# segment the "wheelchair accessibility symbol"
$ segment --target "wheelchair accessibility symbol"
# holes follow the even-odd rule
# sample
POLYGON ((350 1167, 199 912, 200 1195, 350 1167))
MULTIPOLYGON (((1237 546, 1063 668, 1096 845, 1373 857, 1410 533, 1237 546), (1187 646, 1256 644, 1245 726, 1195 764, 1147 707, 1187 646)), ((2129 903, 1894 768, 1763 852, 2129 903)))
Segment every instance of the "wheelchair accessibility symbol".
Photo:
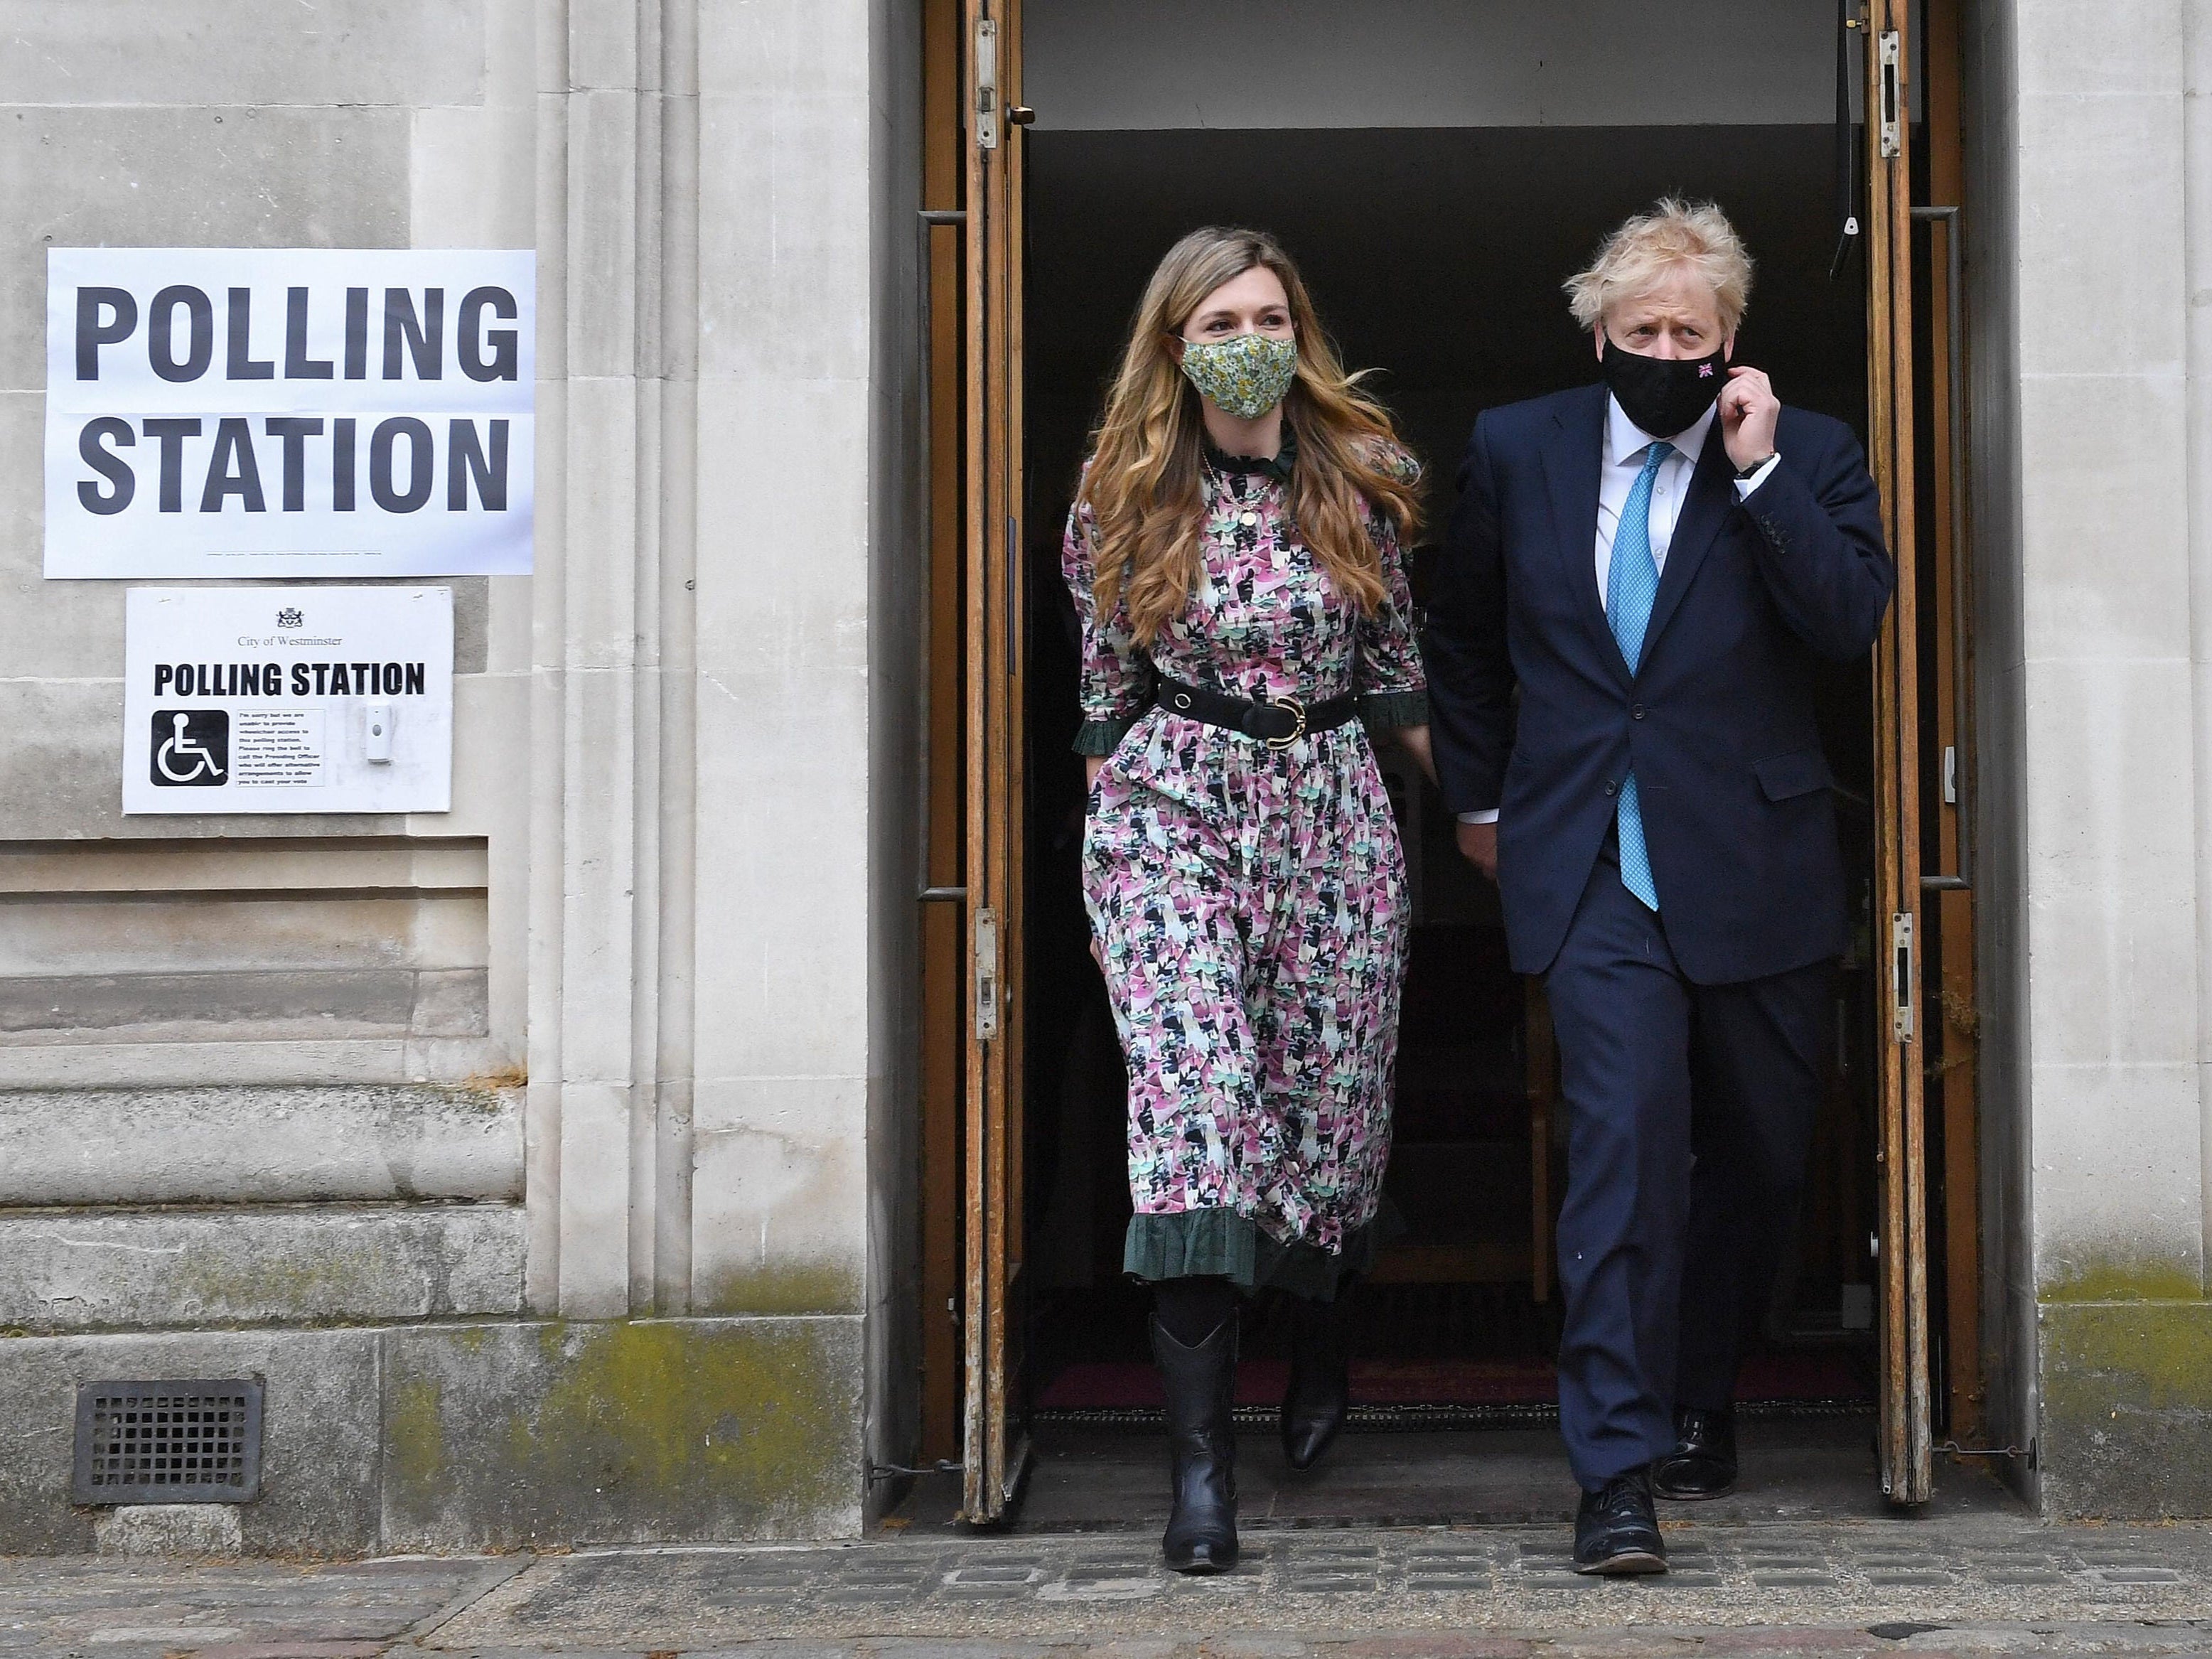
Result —
POLYGON ((222 709, 157 710, 152 720, 150 776, 153 784, 162 787, 222 787, 228 781, 229 720, 228 712, 222 709))

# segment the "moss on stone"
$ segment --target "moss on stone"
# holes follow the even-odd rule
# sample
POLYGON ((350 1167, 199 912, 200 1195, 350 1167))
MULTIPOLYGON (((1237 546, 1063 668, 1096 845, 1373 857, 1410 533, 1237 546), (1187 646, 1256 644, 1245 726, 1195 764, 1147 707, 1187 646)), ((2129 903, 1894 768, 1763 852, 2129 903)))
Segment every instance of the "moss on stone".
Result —
POLYGON ((2040 1471, 2046 1508, 2057 1516, 2126 1517, 2202 1516, 2212 1513, 2212 1304, 2201 1298, 2152 1299, 2140 1296, 2102 1301, 2047 1301, 2040 1310, 2040 1471))
MULTIPOLYGON (((236 1320, 243 1309, 263 1318, 282 1318, 288 1322, 345 1322, 378 1297, 392 1270, 383 1261, 334 1249, 259 1252, 249 1257, 230 1257, 215 1249, 196 1249, 184 1255, 175 1288, 182 1303, 202 1316, 220 1321, 236 1320)), ((432 1307, 432 1314, 449 1310, 432 1307)))
POLYGON ((392 1389, 386 1410, 384 1431, 392 1477, 418 1489, 433 1489, 446 1478, 447 1455, 439 1381, 434 1376, 421 1375, 406 1378, 392 1389))
POLYGON ((566 1351, 532 1425, 532 1444, 602 1468, 609 1476, 669 1491, 694 1481, 751 1481, 773 1470, 793 1480, 802 1479, 812 1457, 809 1401, 791 1397, 793 1344, 774 1339, 725 1349, 714 1366, 701 1366, 693 1332, 680 1322, 605 1325, 544 1336, 566 1351))
POLYGON ((856 1320, 693 1319, 452 1328, 395 1335, 387 1376, 388 1513, 394 1547, 807 1534, 848 1530, 857 1523, 862 1489, 859 1323, 856 1320))
POLYGON ((2097 1305, 2059 1304, 2046 1311, 2045 1404, 2094 1407, 2100 1409, 2212 1410, 2212 1308, 2203 1303, 2136 1303, 2097 1305))
POLYGON ((2064 1270, 2039 1288, 2039 1299, 2046 1302, 2087 1303, 2203 1300, 2203 1288, 2199 1274, 2168 1261, 2106 1260, 2067 1264, 2064 1270))
POLYGON ((864 1291, 859 1273, 842 1264, 826 1262, 789 1262, 718 1274, 693 1285, 692 1311, 700 1315, 763 1315, 858 1314, 863 1307, 864 1291))

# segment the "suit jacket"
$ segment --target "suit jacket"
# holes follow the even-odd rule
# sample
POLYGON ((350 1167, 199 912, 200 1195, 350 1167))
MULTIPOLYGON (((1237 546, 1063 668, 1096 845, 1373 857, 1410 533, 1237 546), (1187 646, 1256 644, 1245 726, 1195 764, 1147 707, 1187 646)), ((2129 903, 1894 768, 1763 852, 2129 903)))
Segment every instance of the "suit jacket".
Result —
POLYGON ((1848 921, 1827 764, 1816 732, 1813 686, 1817 659, 1850 661, 1870 651, 1894 585, 1875 489, 1857 443, 1840 422, 1785 406, 1776 434, 1780 465, 1741 503, 1717 424, 1700 452, 1667 554, 1637 673, 1632 675, 1610 630, 1595 581, 1596 527, 1607 392, 1597 385, 1486 411, 1475 423, 1425 636, 1435 752, 1446 805, 1455 812, 1499 808, 1499 879, 1513 967, 1539 974, 1555 958, 1617 810, 1620 782, 1634 769, 1664 931, 1681 970, 1696 983, 1729 983, 1787 971, 1842 952, 1848 921))

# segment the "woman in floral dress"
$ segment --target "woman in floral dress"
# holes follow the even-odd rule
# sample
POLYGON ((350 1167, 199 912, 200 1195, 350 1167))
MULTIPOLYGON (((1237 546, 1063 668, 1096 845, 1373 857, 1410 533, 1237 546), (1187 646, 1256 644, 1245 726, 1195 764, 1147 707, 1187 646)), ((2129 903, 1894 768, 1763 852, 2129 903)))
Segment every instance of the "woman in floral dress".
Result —
POLYGON ((1236 1559, 1232 1407, 1238 1294, 1272 1285, 1298 1297, 1282 1438, 1293 1465, 1310 1466, 1342 1425, 1349 1385, 1338 1296, 1371 1258, 1390 1139, 1392 1079, 1408 922, 1402 854, 1368 731, 1391 729, 1429 770, 1426 699, 1401 546, 1418 522, 1417 473, 1385 414, 1340 366, 1293 265, 1270 237, 1208 228, 1176 243, 1150 281, 1094 441, 1065 543, 1064 568, 1083 626, 1081 751, 1091 779, 1083 867, 1086 903, 1128 1069, 1132 1217, 1124 1266, 1156 1287, 1152 1340, 1168 1397, 1175 1501, 1164 1548, 1178 1571, 1218 1571, 1236 1559))

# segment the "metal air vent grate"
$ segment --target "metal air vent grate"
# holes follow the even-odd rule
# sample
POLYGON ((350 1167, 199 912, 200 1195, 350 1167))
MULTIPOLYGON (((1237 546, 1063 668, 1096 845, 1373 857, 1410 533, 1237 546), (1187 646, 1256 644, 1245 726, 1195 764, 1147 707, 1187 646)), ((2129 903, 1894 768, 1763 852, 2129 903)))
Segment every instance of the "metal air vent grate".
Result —
POLYGON ((257 1498, 260 1477, 263 1384, 258 1378, 94 1382, 79 1386, 73 1476, 73 1500, 85 1504, 242 1503, 257 1498))

